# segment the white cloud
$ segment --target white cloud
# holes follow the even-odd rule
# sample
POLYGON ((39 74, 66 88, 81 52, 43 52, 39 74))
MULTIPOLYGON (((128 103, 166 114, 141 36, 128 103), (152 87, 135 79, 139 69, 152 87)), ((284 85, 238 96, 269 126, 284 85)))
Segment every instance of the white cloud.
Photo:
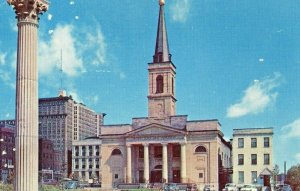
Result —
POLYGON ((74 100, 79 103, 85 103, 83 101, 78 94, 76 90, 71 90, 69 93, 70 97, 71 95, 73 99, 74 100))
POLYGON ((172 19, 177 22, 181 22, 184 23, 187 19, 188 15, 190 11, 191 4, 191 0, 175 0, 175 3, 171 5, 170 10, 171 8, 172 19))
POLYGON ((95 55, 93 56, 92 61, 91 63, 95 65, 100 65, 105 63, 106 61, 106 49, 107 45, 106 44, 104 35, 102 32, 100 27, 98 25, 96 28, 96 34, 90 34, 92 33, 87 34, 87 47, 88 49, 92 49, 95 55))
POLYGON ((87 72, 88 64, 96 65, 104 64, 107 60, 106 44, 104 35, 101 30, 100 26, 96 24, 96 27, 92 30, 88 27, 81 27, 80 30, 76 28, 72 25, 57 25, 53 30, 49 30, 48 33, 51 34, 49 41, 49 36, 47 36, 47 40, 41 37, 39 48, 39 67, 41 75, 48 75, 54 72, 58 72, 58 67, 61 62, 61 50, 62 52, 63 72, 70 77, 74 77, 78 76, 83 73, 87 72))
POLYGON ((300 140, 300 118, 297 119, 289 124, 284 126, 281 128, 282 136, 285 138, 299 138, 300 140))
POLYGON ((274 103, 275 103, 278 93, 279 92, 273 92, 274 88, 278 87, 280 84, 282 80, 281 81, 281 76, 279 73, 275 73, 273 77, 268 77, 262 80, 256 80, 244 91, 244 95, 243 96, 239 102, 230 106, 227 110, 227 117, 232 118, 241 117, 250 114, 257 114, 263 112, 268 107, 274 103))
POLYGON ((63 71, 69 76, 76 76, 84 69, 82 57, 78 54, 76 44, 75 44, 78 39, 75 38, 72 33, 73 31, 73 25, 57 25, 53 32, 49 42, 42 39, 40 40, 39 49, 39 70, 42 75, 49 74, 57 69, 57 67, 61 62, 61 51, 62 53, 63 71))
POLYGON ((50 22, 52 19, 53 15, 52 14, 48 14, 47 18, 50 22))
POLYGON ((0 65, 4 65, 6 61, 6 53, 4 53, 0 52, 0 65))
POLYGON ((298 153, 295 155, 296 161, 300 161, 300 153, 298 153))

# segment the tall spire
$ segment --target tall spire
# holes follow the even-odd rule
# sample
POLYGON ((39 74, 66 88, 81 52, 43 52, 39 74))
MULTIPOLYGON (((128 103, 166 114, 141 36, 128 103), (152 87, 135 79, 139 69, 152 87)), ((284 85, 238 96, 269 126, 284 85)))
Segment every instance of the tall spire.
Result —
POLYGON ((171 54, 169 54, 169 49, 167 36, 166 25, 164 15, 164 7, 165 1, 163 0, 159 0, 160 9, 159 14, 158 24, 157 35, 156 40, 155 53, 153 57, 153 61, 154 63, 165 62, 171 61, 171 54))

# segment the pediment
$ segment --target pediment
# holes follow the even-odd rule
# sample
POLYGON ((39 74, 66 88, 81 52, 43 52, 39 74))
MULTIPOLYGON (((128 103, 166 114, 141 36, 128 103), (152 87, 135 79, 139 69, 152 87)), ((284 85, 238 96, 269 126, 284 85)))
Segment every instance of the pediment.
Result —
POLYGON ((185 131, 180 130, 170 127, 159 124, 154 123, 145 126, 138 129, 136 129, 127 133, 128 136, 139 136, 156 135, 160 136, 169 135, 181 135, 185 134, 185 131))

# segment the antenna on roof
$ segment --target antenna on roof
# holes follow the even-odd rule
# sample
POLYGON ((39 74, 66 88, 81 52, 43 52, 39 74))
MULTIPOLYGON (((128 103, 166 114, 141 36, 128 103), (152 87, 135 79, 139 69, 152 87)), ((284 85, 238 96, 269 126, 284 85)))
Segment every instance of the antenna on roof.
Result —
POLYGON ((61 48, 60 55, 60 66, 59 70, 60 78, 59 76, 60 80, 60 85, 59 96, 62 97, 66 96, 66 93, 64 89, 63 88, 63 59, 62 50, 61 48))

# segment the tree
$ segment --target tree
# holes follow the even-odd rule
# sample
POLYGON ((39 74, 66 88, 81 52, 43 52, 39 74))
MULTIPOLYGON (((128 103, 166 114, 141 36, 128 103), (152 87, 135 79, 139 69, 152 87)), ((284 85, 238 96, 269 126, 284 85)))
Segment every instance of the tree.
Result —
POLYGON ((277 175, 278 177, 280 170, 279 172, 279 167, 276 163, 275 166, 274 165, 272 173, 274 182, 275 184, 277 180, 277 175))
POLYGON ((300 190, 300 164, 296 164, 298 165, 293 166, 288 170, 287 175, 287 183, 291 185, 293 191, 294 189, 296 191, 300 190))

